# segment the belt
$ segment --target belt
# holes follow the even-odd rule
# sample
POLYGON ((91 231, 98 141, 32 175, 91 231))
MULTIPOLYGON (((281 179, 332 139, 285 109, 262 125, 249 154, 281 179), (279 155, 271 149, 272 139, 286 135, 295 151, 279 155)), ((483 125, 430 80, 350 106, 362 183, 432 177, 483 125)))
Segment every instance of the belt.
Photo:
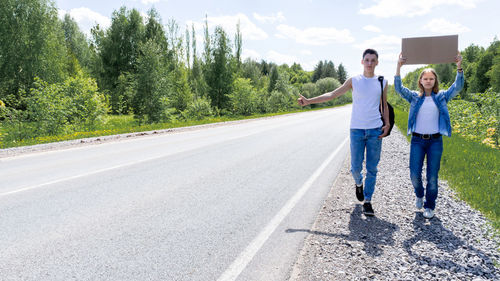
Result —
POLYGON ((440 133, 430 134, 421 134, 413 132, 412 135, 416 137, 418 137, 424 139, 435 139, 440 137, 441 135, 440 133))

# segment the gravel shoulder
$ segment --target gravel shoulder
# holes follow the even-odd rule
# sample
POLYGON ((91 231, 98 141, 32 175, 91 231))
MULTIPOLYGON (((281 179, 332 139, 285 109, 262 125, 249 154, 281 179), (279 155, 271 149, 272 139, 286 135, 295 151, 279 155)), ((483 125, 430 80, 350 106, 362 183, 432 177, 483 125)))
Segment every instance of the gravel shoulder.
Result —
POLYGON ((305 232, 309 233, 292 271, 290 280, 472 280, 500 280, 500 239, 491 235, 491 227, 483 216, 458 198, 444 180, 439 181, 439 192, 435 217, 427 221, 422 215, 422 210, 415 209, 413 189, 409 177, 409 142, 396 128, 389 137, 384 139, 376 187, 372 202, 375 212, 375 217, 367 218, 362 214, 362 206, 355 196, 353 181, 349 171, 350 159, 347 158, 314 224, 312 229, 290 229, 286 232, 305 232))

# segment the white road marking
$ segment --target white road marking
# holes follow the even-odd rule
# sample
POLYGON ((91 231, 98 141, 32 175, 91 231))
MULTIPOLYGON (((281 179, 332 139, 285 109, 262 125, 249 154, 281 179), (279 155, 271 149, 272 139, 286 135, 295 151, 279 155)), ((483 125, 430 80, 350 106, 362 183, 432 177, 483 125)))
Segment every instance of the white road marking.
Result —
POLYGON ((276 229, 309 189, 315 181, 322 173, 323 171, 345 145, 349 139, 347 137, 343 142, 320 166, 309 178, 304 184, 296 193, 282 208, 264 228, 259 234, 246 248, 229 267, 218 279, 218 281, 225 281, 236 280, 236 279, 246 267, 263 245, 276 229))
POLYGON ((0 197, 3 197, 9 195, 26 191, 58 183, 75 179, 111 170, 120 168, 134 165, 140 163, 158 159, 166 156, 162 155, 160 156, 154 157, 127 163, 113 166, 105 168, 92 171, 85 173, 67 177, 61 178, 51 181, 26 187, 21 188, 14 190, 2 193, 0 193, 0 197))

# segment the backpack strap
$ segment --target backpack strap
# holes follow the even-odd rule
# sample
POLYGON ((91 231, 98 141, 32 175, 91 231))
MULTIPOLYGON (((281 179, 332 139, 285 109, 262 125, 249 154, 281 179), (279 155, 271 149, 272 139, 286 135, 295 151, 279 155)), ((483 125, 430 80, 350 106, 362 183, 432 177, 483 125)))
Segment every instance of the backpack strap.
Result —
POLYGON ((382 115, 383 118, 383 116, 385 107, 382 105, 384 104, 383 101, 383 84, 384 76, 378 76, 378 79, 380 83, 381 87, 381 99, 380 106, 381 110, 380 111, 382 115))

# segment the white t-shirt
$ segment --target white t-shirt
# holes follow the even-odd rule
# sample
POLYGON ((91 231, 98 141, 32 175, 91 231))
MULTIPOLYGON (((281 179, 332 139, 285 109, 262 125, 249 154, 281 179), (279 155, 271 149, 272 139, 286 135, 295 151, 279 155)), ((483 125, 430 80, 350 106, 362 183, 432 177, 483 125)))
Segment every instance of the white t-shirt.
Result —
POLYGON ((426 96, 422 105, 417 113, 416 122, 415 132, 421 134, 434 134, 439 132, 439 111, 436 105, 431 96, 426 96))
MULTIPOLYGON (((368 78, 361 74, 352 78, 352 97, 353 101, 350 128, 353 129, 369 129, 378 128, 383 125, 379 109, 381 96, 382 93, 380 83, 376 74, 374 77, 368 78)), ((383 83, 385 88, 388 80, 384 79, 383 83)))

